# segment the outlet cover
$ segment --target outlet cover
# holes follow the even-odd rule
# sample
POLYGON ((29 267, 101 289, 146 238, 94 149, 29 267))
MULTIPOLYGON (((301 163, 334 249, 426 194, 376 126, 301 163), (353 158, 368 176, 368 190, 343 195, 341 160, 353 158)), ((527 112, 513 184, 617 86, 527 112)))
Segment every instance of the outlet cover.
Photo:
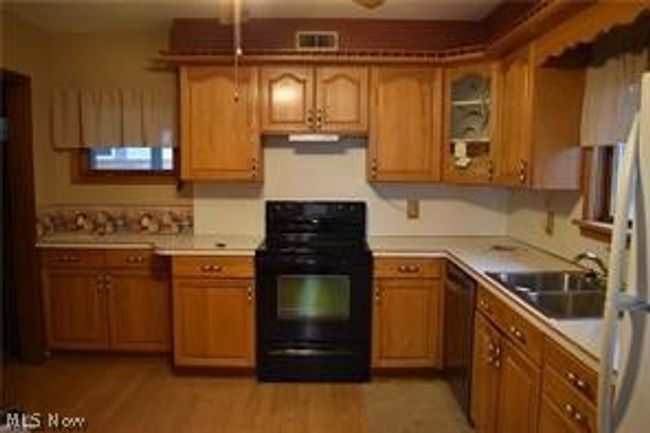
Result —
POLYGON ((418 219, 420 216, 420 209, 419 200, 413 199, 407 199, 407 218, 410 219, 418 219))

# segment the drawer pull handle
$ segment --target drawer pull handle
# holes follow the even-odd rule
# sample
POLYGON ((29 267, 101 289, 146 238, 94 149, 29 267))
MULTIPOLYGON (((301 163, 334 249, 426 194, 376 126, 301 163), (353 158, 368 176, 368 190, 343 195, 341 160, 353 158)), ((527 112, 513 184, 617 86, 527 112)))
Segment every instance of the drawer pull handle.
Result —
POLYGON ((509 329, 510 333, 518 340, 522 343, 525 344, 526 340, 524 335, 519 329, 514 326, 511 326, 509 329))
POLYGON ((128 263, 140 263, 144 262, 144 258, 141 256, 129 256, 124 260, 128 263))
POLYGON ((74 262, 78 262, 80 261, 79 257, 78 257, 71 255, 62 255, 64 256, 60 256, 59 260, 63 262, 67 262, 70 263, 74 262))
POLYGON ((396 269, 401 273, 417 273, 420 271, 420 267, 416 265, 401 265, 396 269))
POLYGON ((199 269, 204 272, 220 272, 223 270, 222 266, 218 265, 204 265, 199 269))
POLYGON ((573 385, 574 387, 583 392, 587 390, 587 386, 586 382, 581 379, 575 374, 570 371, 565 372, 565 377, 569 383, 573 385))
POLYGON ((564 410, 567 415, 574 421, 579 424, 585 424, 585 416, 576 410, 576 408, 572 405, 568 403, 567 402, 564 406, 564 410))

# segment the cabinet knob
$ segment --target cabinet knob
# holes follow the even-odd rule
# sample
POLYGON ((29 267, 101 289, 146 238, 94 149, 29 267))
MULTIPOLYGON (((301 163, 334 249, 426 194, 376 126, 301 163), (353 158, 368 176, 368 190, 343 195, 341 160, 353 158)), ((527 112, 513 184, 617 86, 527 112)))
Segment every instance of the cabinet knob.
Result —
POLYGON ((565 372, 565 377, 570 384, 580 391, 584 393, 587 389, 587 385, 585 381, 580 378, 579 376, 574 373, 570 371, 565 372))
POLYGON ((143 263, 144 261, 144 257, 140 256, 127 256, 125 260, 128 263, 143 263))
POLYGON ((375 179, 377 178, 378 168, 378 162, 376 158, 373 158, 370 166, 371 174, 370 172, 371 179, 375 179))
POLYGON ((490 182, 493 181, 494 175, 494 164, 493 160, 490 160, 488 163, 487 171, 489 180, 490 182))
POLYGON ((381 303, 381 291, 379 287, 377 285, 374 290, 374 299, 377 304, 381 303))
POLYGON ((522 159, 520 163, 519 174, 519 181, 521 184, 525 184, 527 180, 528 172, 528 162, 522 159))
POLYGON ((248 286, 247 291, 247 300, 250 302, 252 302, 253 298, 253 293, 252 286, 248 286))

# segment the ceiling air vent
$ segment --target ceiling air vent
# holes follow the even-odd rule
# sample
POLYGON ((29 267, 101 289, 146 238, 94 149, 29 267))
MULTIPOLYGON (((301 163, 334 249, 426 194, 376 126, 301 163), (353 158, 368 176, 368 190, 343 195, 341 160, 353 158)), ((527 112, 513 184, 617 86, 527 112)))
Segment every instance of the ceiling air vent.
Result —
POLYGON ((337 51, 339 46, 339 37, 338 32, 332 31, 298 31, 295 38, 296 44, 296 50, 303 51, 337 51))

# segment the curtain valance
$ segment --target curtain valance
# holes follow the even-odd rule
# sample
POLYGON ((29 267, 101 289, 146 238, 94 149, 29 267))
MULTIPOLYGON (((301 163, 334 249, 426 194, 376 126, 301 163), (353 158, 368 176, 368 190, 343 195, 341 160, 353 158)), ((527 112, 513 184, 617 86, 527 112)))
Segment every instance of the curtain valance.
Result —
POLYGON ((53 92, 52 103, 52 136, 54 148, 59 149, 131 146, 142 147, 168 147, 176 145, 176 99, 173 89, 58 89, 53 92))

